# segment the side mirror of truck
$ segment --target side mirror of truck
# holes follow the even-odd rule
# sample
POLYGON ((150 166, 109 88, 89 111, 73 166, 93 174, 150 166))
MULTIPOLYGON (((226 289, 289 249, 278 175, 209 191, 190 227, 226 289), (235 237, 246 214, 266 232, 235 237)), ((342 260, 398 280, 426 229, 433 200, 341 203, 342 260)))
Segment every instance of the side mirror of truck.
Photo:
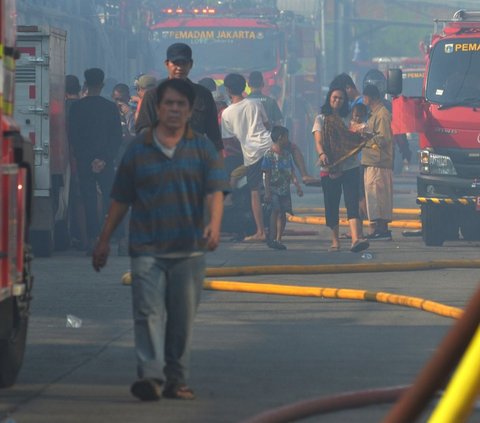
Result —
POLYGON ((393 96, 399 96, 402 92, 402 86, 403 82, 402 69, 388 69, 387 74, 387 93, 393 96))

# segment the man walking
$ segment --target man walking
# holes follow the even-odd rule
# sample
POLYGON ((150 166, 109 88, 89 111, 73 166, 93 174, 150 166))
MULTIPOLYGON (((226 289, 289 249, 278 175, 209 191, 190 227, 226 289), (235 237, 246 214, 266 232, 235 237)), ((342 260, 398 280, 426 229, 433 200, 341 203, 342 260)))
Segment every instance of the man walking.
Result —
MULTIPOLYGON (((183 43, 175 43, 168 47, 166 56, 165 65, 168 75, 168 79, 181 79, 186 81, 191 85, 195 92, 195 105, 194 103, 190 124, 193 130, 208 137, 213 143, 218 152, 223 148, 218 122, 216 106, 211 92, 206 88, 198 84, 193 83, 188 77, 189 73, 193 66, 192 51, 188 45, 183 43)), ((157 118, 155 109, 156 101, 156 91, 152 89, 145 93, 137 117, 135 127, 137 134, 150 127, 155 123, 157 118)))
POLYGON ((158 86, 155 93, 158 124, 136 137, 125 153, 118 169, 111 194, 112 200, 108 216, 94 252, 92 263, 95 270, 99 271, 106 263, 109 252, 109 239, 131 206, 129 250, 131 257, 133 309, 138 380, 131 386, 131 394, 143 401, 159 400, 160 396, 179 399, 194 399, 194 393, 187 385, 190 348, 193 321, 199 302, 204 278, 205 264, 204 252, 218 247, 223 209, 223 194, 228 188, 228 182, 219 156, 211 142, 204 136, 193 132, 188 123, 193 109, 195 94, 192 84, 181 79, 167 79, 158 86), (208 205, 209 223, 204 227, 204 202, 208 205))
POLYGON ((256 233, 251 236, 245 238, 245 241, 265 241, 266 238, 259 190, 263 182, 261 165, 264 154, 269 150, 272 144, 271 135, 266 126, 268 118, 263 107, 259 102, 250 100, 242 97, 246 86, 246 80, 242 75, 233 73, 227 75, 224 80, 224 85, 231 100, 231 104, 222 112, 221 122, 222 134, 225 144, 230 143, 232 138, 238 139, 242 149, 244 164, 246 168, 247 182, 251 192, 251 207, 256 226, 256 233))
POLYGON ((122 130, 120 116, 116 104, 100 96, 104 83, 104 72, 97 67, 84 71, 85 81, 88 91, 87 96, 77 101, 71 105, 69 116, 68 136, 77 164, 80 190, 85 207, 88 243, 87 248, 87 254, 91 255, 94 243, 99 233, 101 224, 97 204, 98 185, 102 194, 102 217, 106 212, 108 205, 108 194, 111 188, 114 172, 114 160, 119 147, 122 141, 122 130))

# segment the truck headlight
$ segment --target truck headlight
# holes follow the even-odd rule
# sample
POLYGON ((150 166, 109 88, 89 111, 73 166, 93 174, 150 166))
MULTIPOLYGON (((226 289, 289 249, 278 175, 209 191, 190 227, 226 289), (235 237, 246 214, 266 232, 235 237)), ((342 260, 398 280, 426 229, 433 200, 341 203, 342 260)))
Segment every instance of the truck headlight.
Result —
POLYGON ((436 154, 428 150, 421 150, 420 153, 420 172, 425 174, 440 175, 457 175, 457 173, 450 157, 442 155, 436 154))

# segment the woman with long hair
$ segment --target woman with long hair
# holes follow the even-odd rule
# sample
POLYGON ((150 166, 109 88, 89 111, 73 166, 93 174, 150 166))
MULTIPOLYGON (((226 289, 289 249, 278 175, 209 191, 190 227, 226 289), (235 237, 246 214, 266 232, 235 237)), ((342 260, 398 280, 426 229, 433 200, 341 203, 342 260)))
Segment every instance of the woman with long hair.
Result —
POLYGON ((324 196, 326 224, 331 230, 332 241, 329 251, 340 251, 339 230, 339 211, 340 199, 343 192, 351 234, 351 244, 350 251, 359 252, 368 248, 369 244, 367 240, 359 237, 361 230, 359 215, 359 168, 360 164, 356 154, 352 154, 353 151, 359 151, 363 140, 362 135, 349 131, 344 120, 349 115, 349 109, 347 95, 344 89, 334 87, 327 92, 326 100, 321 109, 321 113, 317 116, 312 130, 321 168, 321 180, 324 196))

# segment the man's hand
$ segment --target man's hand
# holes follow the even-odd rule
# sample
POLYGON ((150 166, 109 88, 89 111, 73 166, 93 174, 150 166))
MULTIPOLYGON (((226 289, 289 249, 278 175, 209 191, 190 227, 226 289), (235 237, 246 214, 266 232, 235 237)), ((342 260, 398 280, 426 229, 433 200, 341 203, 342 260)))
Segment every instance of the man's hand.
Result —
POLYGON ((300 197, 304 196, 302 195, 304 194, 302 189, 300 185, 298 185, 300 184, 296 185, 297 195, 300 197))
POLYGON ((118 103, 119 108, 121 112, 124 115, 126 115, 130 112, 130 108, 128 104, 124 103, 118 103))
POLYGON ((110 250, 109 244, 106 242, 98 241, 95 247, 92 258, 92 265, 95 271, 99 272, 106 264, 107 260, 110 250))
POLYGON ((204 233, 204 237, 206 240, 206 244, 209 251, 213 251, 218 247, 220 240, 220 230, 219 228, 215 228, 210 224, 208 224, 205 228, 204 233))

